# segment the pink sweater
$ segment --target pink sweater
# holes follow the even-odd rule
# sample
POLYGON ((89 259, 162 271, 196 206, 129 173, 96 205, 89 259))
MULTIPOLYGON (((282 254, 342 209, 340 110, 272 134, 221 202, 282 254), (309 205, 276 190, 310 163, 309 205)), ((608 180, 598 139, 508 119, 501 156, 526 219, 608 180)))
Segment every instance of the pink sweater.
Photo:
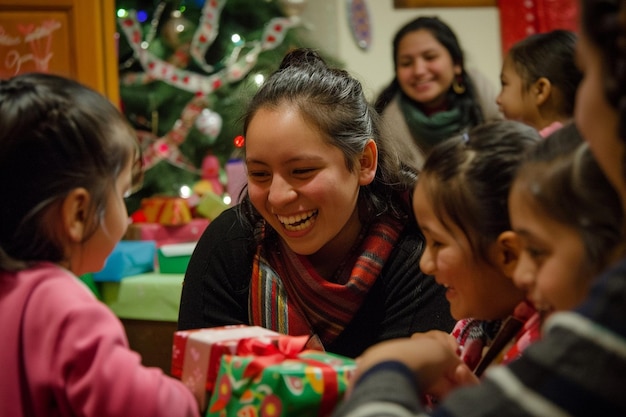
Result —
POLYGON ((152 416, 199 416, 198 406, 191 392, 179 381, 164 375, 160 369, 142 367, 138 354, 130 350, 121 323, 105 305, 99 302, 77 278, 65 269, 49 263, 42 263, 30 269, 16 273, 0 272, 0 415, 14 417, 31 416, 35 417, 66 416, 152 416))

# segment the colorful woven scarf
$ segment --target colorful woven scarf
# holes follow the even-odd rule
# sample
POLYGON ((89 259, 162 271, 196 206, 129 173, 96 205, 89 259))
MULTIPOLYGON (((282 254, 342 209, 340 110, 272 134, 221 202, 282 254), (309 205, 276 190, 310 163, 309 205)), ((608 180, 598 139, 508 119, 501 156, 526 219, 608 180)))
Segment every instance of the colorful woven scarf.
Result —
POLYGON ((461 357, 471 370, 474 370, 480 361, 486 348, 490 345, 492 341, 500 329, 503 320, 487 321, 469 318, 459 320, 456 324, 451 334, 456 338, 459 345, 461 357))
POLYGON ((282 241, 274 251, 260 243, 254 259, 249 301, 250 320, 252 324, 271 329, 284 334, 297 335, 317 335, 324 346, 331 343, 344 329, 358 310, 377 278, 394 247, 403 227, 400 221, 390 216, 381 216, 364 231, 351 254, 343 264, 349 267, 341 268, 334 278, 336 282, 329 281, 320 276, 312 266, 306 256, 299 255, 290 250, 282 241))
POLYGON ((504 320, 487 321, 472 319, 463 319, 458 321, 452 333, 461 348, 461 358, 478 376, 490 363, 506 364, 517 358, 528 346, 540 338, 540 320, 533 306, 528 301, 522 301, 515 308, 513 314, 504 320))

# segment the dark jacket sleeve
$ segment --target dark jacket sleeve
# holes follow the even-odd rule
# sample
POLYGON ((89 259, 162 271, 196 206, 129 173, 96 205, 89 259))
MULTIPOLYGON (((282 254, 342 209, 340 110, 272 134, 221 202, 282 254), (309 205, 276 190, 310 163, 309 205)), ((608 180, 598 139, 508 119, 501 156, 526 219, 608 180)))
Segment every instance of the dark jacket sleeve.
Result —
POLYGON ((189 329, 211 327, 233 324, 248 324, 248 291, 251 275, 254 247, 252 243, 252 231, 244 228, 239 220, 236 208, 230 208, 211 222, 199 240, 190 260, 184 279, 178 321, 178 329, 189 329))

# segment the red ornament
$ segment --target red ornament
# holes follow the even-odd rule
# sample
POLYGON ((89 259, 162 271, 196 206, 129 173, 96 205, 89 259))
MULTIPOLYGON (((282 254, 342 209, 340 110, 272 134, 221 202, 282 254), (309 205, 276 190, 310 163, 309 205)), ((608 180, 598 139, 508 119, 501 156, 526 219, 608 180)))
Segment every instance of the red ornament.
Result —
POLYGON ((239 135, 234 138, 234 144, 237 148, 241 148, 243 147, 245 143, 245 138, 241 135, 239 135))

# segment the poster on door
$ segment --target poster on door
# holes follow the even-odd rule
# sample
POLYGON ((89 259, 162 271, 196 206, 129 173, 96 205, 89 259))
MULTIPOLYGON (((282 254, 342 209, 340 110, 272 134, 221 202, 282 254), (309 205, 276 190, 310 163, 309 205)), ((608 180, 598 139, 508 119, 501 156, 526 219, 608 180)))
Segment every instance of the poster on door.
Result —
POLYGON ((20 73, 33 72, 44 72, 70 76, 76 71, 70 58, 72 52, 68 27, 68 15, 64 13, 40 12, 3 11, 0 15, 0 78, 9 78, 20 73))

